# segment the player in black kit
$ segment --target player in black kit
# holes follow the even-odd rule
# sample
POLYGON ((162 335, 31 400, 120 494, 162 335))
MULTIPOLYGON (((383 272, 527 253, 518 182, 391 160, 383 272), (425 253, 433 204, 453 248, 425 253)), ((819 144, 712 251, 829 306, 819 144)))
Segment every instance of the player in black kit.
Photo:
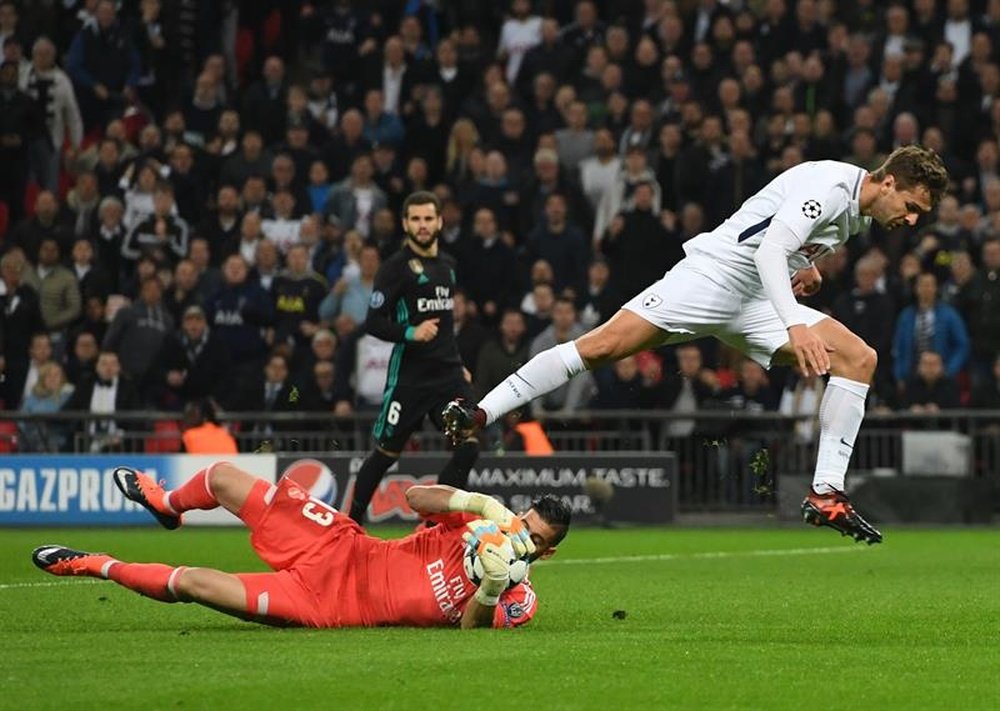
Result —
MULTIPOLYGON (((360 468, 349 515, 356 521, 362 523, 371 498, 386 471, 395 463, 410 436, 429 414, 436 427, 442 429, 441 413, 445 404, 458 396, 465 396, 470 390, 454 335, 452 307, 456 283, 454 258, 439 251, 437 241, 442 225, 440 202, 432 192, 415 192, 407 197, 402 208, 402 222, 406 236, 403 248, 387 259, 376 274, 365 326, 368 333, 380 339, 396 343, 391 356, 381 410, 373 428, 375 447, 360 468)), ((451 459, 439 476, 439 483, 466 489, 468 472, 478 456, 479 442, 474 436, 457 444, 451 459)))

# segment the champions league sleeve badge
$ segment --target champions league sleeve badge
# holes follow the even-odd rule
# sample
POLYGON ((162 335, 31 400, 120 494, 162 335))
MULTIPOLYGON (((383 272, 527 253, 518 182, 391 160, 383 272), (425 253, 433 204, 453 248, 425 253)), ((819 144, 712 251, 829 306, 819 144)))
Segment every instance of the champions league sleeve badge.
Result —
POLYGON ((821 215, 822 209, 822 205, 817 200, 811 199, 803 203, 801 210, 806 217, 810 219, 816 219, 821 215))

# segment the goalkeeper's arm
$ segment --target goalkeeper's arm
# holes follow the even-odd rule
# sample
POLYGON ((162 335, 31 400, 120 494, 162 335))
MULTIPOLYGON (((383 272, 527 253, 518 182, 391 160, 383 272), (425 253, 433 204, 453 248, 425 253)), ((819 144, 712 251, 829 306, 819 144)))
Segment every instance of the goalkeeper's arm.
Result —
POLYGON ((406 493, 407 502, 413 510, 422 515, 455 512, 463 512, 483 517, 497 524, 503 532, 510 535, 517 557, 533 554, 536 548, 529 533, 519 518, 510 510, 491 496, 475 492, 469 492, 444 485, 417 485, 409 488, 406 493))
MULTIPOLYGON (((492 627, 496 606, 502 593, 506 590, 510 581, 510 567, 500 548, 495 542, 483 541, 478 544, 477 551, 485 573, 477 591, 467 605, 461 621, 462 628, 492 627)), ((477 540, 469 533, 465 533, 465 539, 468 544, 475 545, 477 540)))

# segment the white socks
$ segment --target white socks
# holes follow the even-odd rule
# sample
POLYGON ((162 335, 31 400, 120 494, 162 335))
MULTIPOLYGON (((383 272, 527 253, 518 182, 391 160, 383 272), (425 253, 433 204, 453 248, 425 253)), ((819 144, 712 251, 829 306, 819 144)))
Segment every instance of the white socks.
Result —
POLYGON ((857 435, 864 417, 866 396, 869 388, 867 384, 836 376, 831 376, 823 397, 819 414, 820 432, 817 461, 812 488, 820 494, 844 490, 845 476, 857 435))
POLYGON ((574 342, 570 341, 553 347, 539 353, 488 393, 478 404, 487 416, 486 425, 491 424, 507 413, 565 384, 568 380, 586 369, 574 342))

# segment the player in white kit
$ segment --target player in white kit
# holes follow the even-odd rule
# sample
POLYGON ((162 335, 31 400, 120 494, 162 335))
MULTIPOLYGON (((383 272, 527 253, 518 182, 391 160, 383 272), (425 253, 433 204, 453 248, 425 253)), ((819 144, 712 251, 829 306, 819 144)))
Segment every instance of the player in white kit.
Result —
POLYGON ((867 227, 872 218, 887 229, 916 224, 919 217, 933 208, 944 193, 949 177, 936 153, 915 145, 899 148, 873 173, 846 163, 831 161, 808 162, 785 171, 742 205, 736 213, 711 232, 701 234, 683 244, 687 256, 660 279, 625 304, 611 320, 575 340, 539 353, 485 396, 476 406, 459 400, 448 404, 443 415, 448 436, 463 437, 559 386, 583 370, 597 368, 649 348, 712 336, 738 349, 762 365, 797 365, 805 374, 830 375, 820 410, 820 438, 813 484, 801 507, 807 523, 829 526, 860 541, 881 542, 882 534, 855 512, 843 490, 847 466, 863 418, 866 395, 878 361, 876 352, 837 320, 796 302, 796 297, 817 292, 822 278, 813 263, 867 227))

